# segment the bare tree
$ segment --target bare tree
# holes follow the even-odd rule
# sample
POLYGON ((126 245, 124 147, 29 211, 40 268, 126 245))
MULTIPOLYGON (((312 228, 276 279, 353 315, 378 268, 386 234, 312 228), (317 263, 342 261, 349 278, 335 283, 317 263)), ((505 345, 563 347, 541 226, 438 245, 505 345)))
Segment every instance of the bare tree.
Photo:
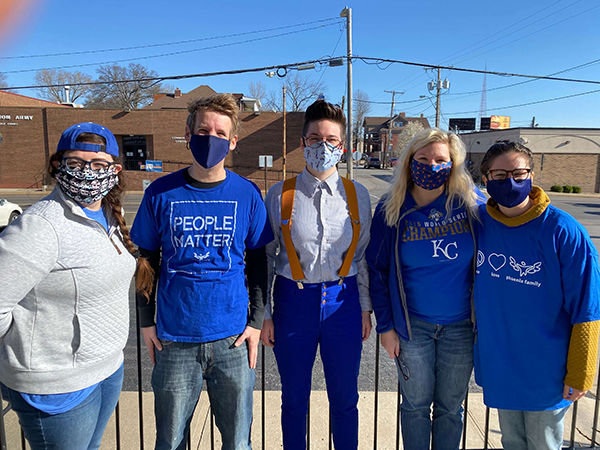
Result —
MULTIPOLYGON (((309 102, 316 99, 320 94, 324 93, 326 89, 324 83, 317 81, 312 81, 309 77, 296 72, 287 75, 283 80, 281 86, 286 86, 286 110, 289 112, 303 111, 309 102)), ((271 109, 277 111, 282 111, 282 91, 281 90, 269 92, 266 98, 265 105, 265 109, 271 109)))
POLYGON ((106 84, 97 85, 92 88, 86 106, 92 108, 121 109, 137 109, 146 105, 153 101, 154 95, 162 91, 161 84, 155 80, 147 79, 159 76, 156 71, 148 69, 141 64, 131 63, 127 66, 111 65, 100 66, 97 70, 98 74, 98 81, 105 82, 106 84))
POLYGON ((248 87, 250 95, 253 98, 259 99, 262 105, 261 110, 264 110, 266 105, 267 99, 267 92, 266 87, 264 83, 260 81, 256 82, 250 82, 248 87))
POLYGON ((84 83, 92 81, 92 77, 87 74, 77 71, 71 72, 55 69, 41 69, 36 72, 35 81, 36 85, 61 85, 57 86, 39 88, 35 89, 36 93, 41 97, 50 101, 59 103, 63 103, 67 101, 64 85, 70 86, 70 95, 69 101, 74 103, 78 99, 86 96, 90 90, 90 86, 78 86, 77 83, 84 83))
POLYGON ((402 132, 398 135, 395 147, 394 147, 393 151, 395 155, 399 155, 403 151, 414 136, 419 132, 424 129, 423 125, 417 121, 409 121, 403 128, 402 132))
POLYGON ((353 104, 354 113, 353 115, 355 120, 353 125, 354 135, 354 139, 363 135, 363 123, 366 116, 370 113, 371 109, 371 104, 369 101, 369 97, 367 93, 359 89, 354 92, 353 104))
POLYGON ((8 81, 7 80, 7 76, 3 73, 0 72, 0 88, 5 87, 9 87, 8 81))

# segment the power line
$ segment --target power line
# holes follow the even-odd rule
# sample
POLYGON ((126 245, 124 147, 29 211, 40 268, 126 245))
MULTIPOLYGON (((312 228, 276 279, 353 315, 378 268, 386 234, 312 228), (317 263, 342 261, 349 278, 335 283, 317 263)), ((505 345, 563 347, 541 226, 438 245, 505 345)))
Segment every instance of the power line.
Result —
POLYGON ((599 7, 600 7, 600 4, 599 4, 581 12, 573 15, 557 22, 540 29, 521 37, 507 43, 501 45, 473 56, 469 58, 458 61, 457 64, 463 63, 472 59, 483 55, 490 52, 506 46, 545 30, 559 24, 578 16, 588 12, 599 7))
MULTIPOLYGON (((475 43, 439 60, 438 63, 451 59, 453 56, 457 55, 490 39, 495 36, 499 35, 520 23, 525 21, 530 18, 540 13, 561 2, 563 0, 557 0, 557 1, 545 7, 541 10, 534 13, 487 37, 482 40, 475 43)), ((423 75, 421 72, 414 72, 414 73, 396 83, 389 88, 390 89, 402 83, 405 83, 416 75, 418 75, 416 79, 412 81, 417 81, 421 79, 423 75)), ((461 56, 465 56, 470 53, 482 47, 478 47, 478 48, 472 51, 466 53, 461 56)), ((568 6, 570 6, 581 1, 579 0, 568 6)), ((526 26, 530 26, 534 24, 530 24, 526 26)), ((492 42, 500 40, 498 39, 492 42)), ((405 86, 405 90, 407 89, 405 86)))
MULTIPOLYGON (((488 108, 491 109, 497 110, 506 109, 510 109, 520 107, 527 106, 549 102, 571 98, 600 92, 600 88, 596 90, 588 91, 586 92, 548 99, 537 101, 520 104, 507 106, 488 108)), ((446 113, 448 114, 455 115, 475 113, 479 111, 464 111, 462 112, 458 112, 446 113)))
POLYGON ((149 44, 145 45, 95 50, 45 54, 41 54, 14 56, 10 56, 0 57, 0 60, 8 60, 25 59, 49 57, 66 56, 101 53, 152 48, 192 43, 211 40, 215 40, 241 36, 259 33, 275 31, 283 29, 292 28, 318 23, 334 21, 340 22, 340 19, 336 17, 297 24, 289 25, 266 29, 238 33, 226 35, 202 38, 177 41, 165 43, 149 44))
MULTIPOLYGON (((324 58, 288 64, 273 65, 255 68, 237 69, 225 71, 212 72, 167 76, 146 77, 142 79, 135 79, 108 81, 98 81, 75 83, 66 83, 71 86, 96 85, 122 83, 145 81, 158 81, 175 80, 223 75, 228 75, 257 72, 271 70, 276 70, 279 77, 284 77, 289 70, 297 70, 299 66, 310 64, 328 64, 331 60, 347 59, 347 57, 338 57, 324 58)), ((424 67, 432 69, 446 69, 454 71, 477 73, 483 73, 506 77, 520 77, 527 78, 600 85, 600 81, 593 80, 575 79, 512 73, 453 67, 451 66, 443 66, 414 62, 381 58, 357 56, 352 56, 352 59, 359 60, 363 62, 374 61, 369 64, 377 64, 374 62, 382 62, 392 64, 400 64, 424 67)), ((51 85, 35 85, 3 88, 3 90, 32 89, 64 86, 66 84, 53 84, 51 85)))
POLYGON ((544 76, 521 74, 506 72, 461 68, 453 66, 446 66, 429 64, 381 58, 353 56, 353 59, 357 59, 364 62, 369 61, 374 61, 392 63, 424 67, 431 69, 447 69, 453 71, 477 73, 484 74, 488 74, 507 77, 519 77, 537 79, 543 79, 557 81, 562 81, 583 83, 592 84, 600 84, 600 81, 564 78, 548 76, 544 76))
POLYGON ((40 70, 66 69, 68 68, 85 67, 136 61, 183 54, 220 48, 249 43, 290 35, 335 25, 338 23, 332 23, 288 32, 270 36, 266 36, 247 40, 217 45, 195 49, 185 50, 174 52, 147 56, 122 59, 110 61, 68 65, 48 68, 27 69, 8 71, 3 71, 3 74, 32 72, 40 70))

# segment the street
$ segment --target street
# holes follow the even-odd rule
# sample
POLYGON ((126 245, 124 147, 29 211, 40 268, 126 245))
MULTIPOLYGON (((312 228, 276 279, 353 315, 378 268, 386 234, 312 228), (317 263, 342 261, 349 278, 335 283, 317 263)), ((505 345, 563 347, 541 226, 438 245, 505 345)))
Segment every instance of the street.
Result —
MULTIPOLYGON (((574 216, 588 231, 597 248, 600 249, 600 196, 596 195, 558 194, 550 194, 552 204, 574 216)), ((361 166, 354 170, 355 179, 369 190, 373 209, 388 188, 392 177, 392 169, 365 169, 361 166)), ((137 390, 137 361, 135 315, 135 304, 131 290, 132 298, 130 306, 131 320, 129 339, 125 352, 125 371, 124 390, 129 391, 137 390)), ((359 379, 359 391, 373 391, 375 384, 375 332, 364 344, 362 361, 359 379)), ((380 375, 379 389, 385 391, 395 391, 397 387, 397 377, 395 365, 385 351, 381 349, 380 375)), ((12 190, 0 190, 0 198, 6 198, 10 201, 20 204, 24 209, 47 194, 38 191, 12 190)), ((279 377, 272 349, 268 348, 265 351, 265 386, 267 390, 280 390, 279 377)), ((139 206, 142 196, 140 191, 126 194, 124 205, 127 223, 131 224, 139 206)), ((142 342, 142 385, 144 391, 151 391, 150 380, 152 367, 145 348, 142 342)), ((317 356, 313 376, 313 390, 325 390, 325 383, 320 360, 317 356)), ((257 389, 261 388, 261 364, 262 352, 259 352, 259 361, 257 367, 257 389)), ((479 392, 479 388, 471 381, 471 392, 479 392)), ((341 168, 340 174, 345 177, 345 169, 341 168)))

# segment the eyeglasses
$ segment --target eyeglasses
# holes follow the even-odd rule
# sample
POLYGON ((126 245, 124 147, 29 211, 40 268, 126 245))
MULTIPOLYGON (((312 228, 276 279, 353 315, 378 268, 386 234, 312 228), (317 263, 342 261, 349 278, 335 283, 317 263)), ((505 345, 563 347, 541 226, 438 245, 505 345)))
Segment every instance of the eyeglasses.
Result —
POLYGON ((304 137, 305 143, 309 145, 310 146, 321 142, 324 140, 328 142, 330 144, 335 147, 341 147, 342 143, 342 142, 339 138, 333 137, 325 138, 318 136, 314 136, 312 135, 308 137, 304 137))
POLYGON ((399 355, 396 356, 395 359, 405 381, 407 381, 410 377, 410 371, 408 367, 405 362, 405 358, 404 355, 400 349, 399 355))
POLYGON ((489 170, 487 175, 489 179, 498 181, 502 181, 506 179, 509 175, 516 181, 524 181, 530 177, 531 169, 527 168, 520 168, 509 171, 500 169, 489 170))
POLYGON ((84 170, 87 165, 91 170, 96 171, 106 170, 115 164, 114 162, 98 159, 87 161, 77 157, 65 157, 62 161, 65 166, 72 170, 84 170))

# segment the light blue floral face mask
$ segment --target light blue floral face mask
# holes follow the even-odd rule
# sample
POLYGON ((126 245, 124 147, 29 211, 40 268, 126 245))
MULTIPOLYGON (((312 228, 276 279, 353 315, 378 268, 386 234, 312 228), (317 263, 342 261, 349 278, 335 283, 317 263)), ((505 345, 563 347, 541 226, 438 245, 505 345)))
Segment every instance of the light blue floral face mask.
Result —
POLYGON ((324 172, 335 166, 339 161, 342 155, 343 151, 342 149, 335 146, 326 141, 321 141, 309 146, 304 146, 304 154, 307 165, 318 172, 324 172))

